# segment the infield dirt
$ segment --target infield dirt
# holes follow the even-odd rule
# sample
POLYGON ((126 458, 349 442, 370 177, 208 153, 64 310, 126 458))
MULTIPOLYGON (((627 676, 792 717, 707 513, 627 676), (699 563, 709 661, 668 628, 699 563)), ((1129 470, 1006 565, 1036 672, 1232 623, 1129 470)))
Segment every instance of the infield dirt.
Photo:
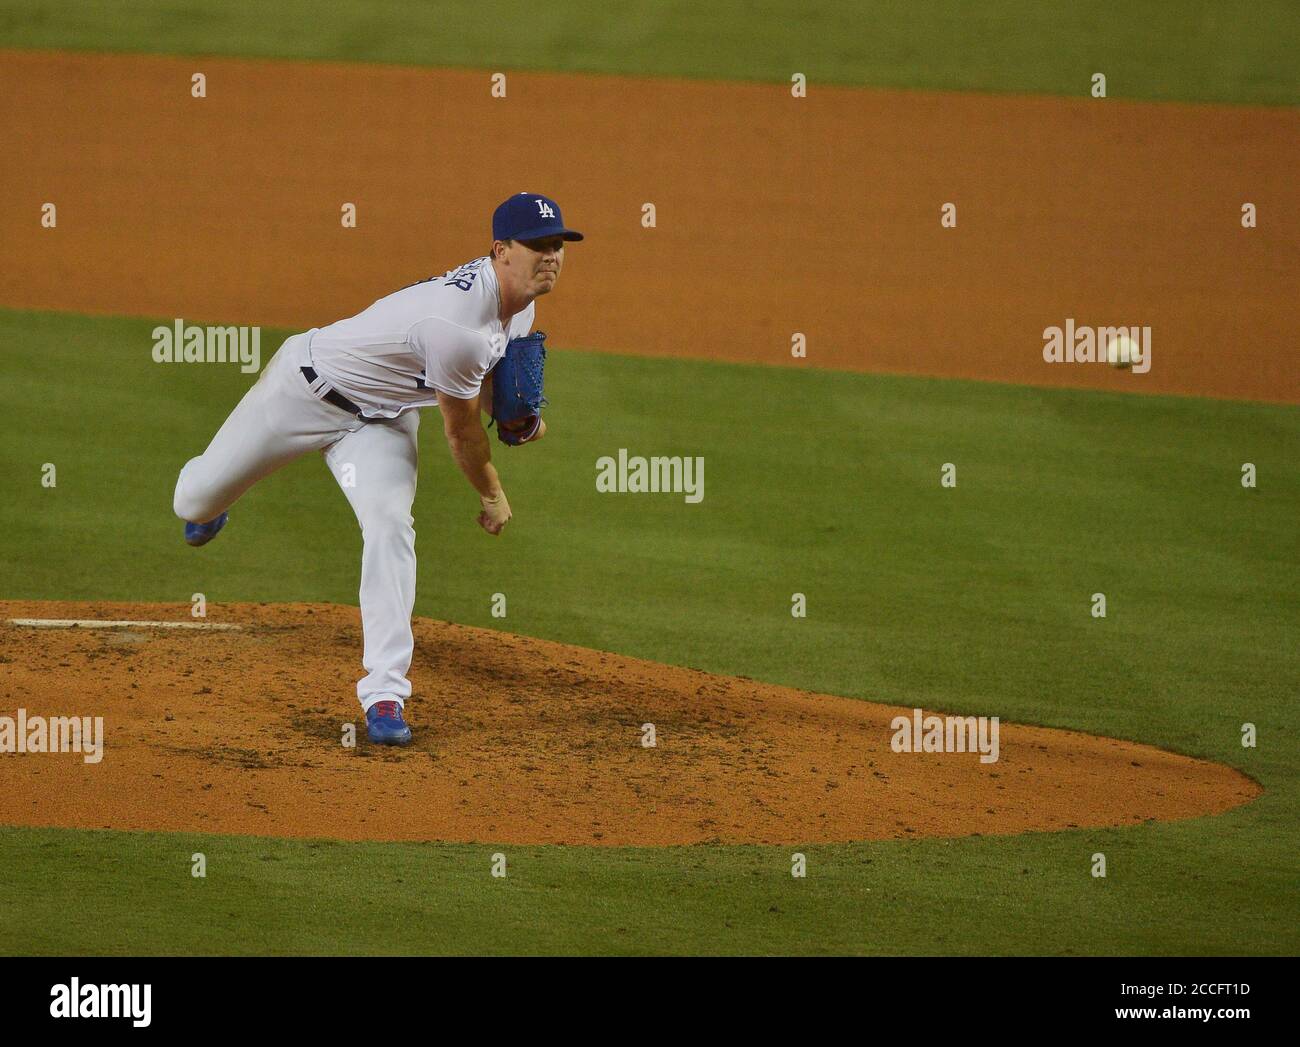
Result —
POLYGON ((571 249, 558 292, 539 305, 539 325, 558 347, 1122 390, 1297 402, 1300 391, 1293 355, 1294 274, 1300 269, 1300 127, 1294 110, 1093 99, 1023 97, 828 88, 811 76, 806 99, 791 97, 791 86, 509 72, 506 98, 492 98, 490 73, 342 64, 0 51, 0 135, 13 161, 0 168, 0 305, 308 329, 353 314, 383 294, 487 252, 491 207, 520 189, 558 197, 567 221, 588 235, 571 249), (1080 326, 1151 326, 1151 373, 1043 361, 1043 331, 1072 319, 1080 326), (57 204, 57 228, 41 227, 43 203, 57 204), (805 335, 807 359, 791 358, 794 333, 805 335), (943 204, 956 205, 956 228, 941 227, 943 204), (191 96, 193 74, 206 75, 206 98, 191 96), (356 228, 341 225, 345 203, 356 205, 356 228), (1243 205, 1256 208, 1256 227, 1242 227, 1243 205), (642 226, 644 205, 655 206, 655 227, 642 226))
POLYGON ((243 626, 238 632, 200 632, 158 629, 37 629, 9 624, 11 618, 191 621, 187 605, 0 602, 0 715, 104 717, 103 761, 88 765, 78 753, 8 755, 0 759, 0 824, 386 840, 602 845, 787 844, 990 834, 1122 825, 1219 813, 1255 798, 1261 788, 1234 769, 1138 744, 1053 729, 1001 724, 999 760, 985 765, 975 753, 895 753, 890 719, 912 711, 727 677, 508 634, 416 618, 412 748, 393 750, 368 744, 359 707, 347 693, 361 650, 359 612, 339 606, 230 604, 213 610, 213 622, 243 626), (357 746, 343 745, 345 724, 356 724, 357 746), (655 725, 655 747, 642 745, 646 723, 655 725))

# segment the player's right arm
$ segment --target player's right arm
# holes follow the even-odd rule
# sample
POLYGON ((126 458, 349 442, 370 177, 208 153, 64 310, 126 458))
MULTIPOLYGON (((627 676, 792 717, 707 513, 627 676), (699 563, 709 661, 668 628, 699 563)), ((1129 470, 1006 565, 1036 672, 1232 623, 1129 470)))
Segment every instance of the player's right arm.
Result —
POLYGON ((425 381, 436 393, 450 450, 459 467, 479 495, 482 508, 477 521, 489 534, 498 535, 512 514, 491 458, 488 436, 479 418, 479 407, 484 379, 493 359, 490 340, 479 333, 438 315, 430 315, 413 325, 408 334, 409 343, 419 349, 425 360, 425 381))
POLYGON ((461 470, 480 496, 481 510, 477 521, 489 534, 498 535, 512 515, 496 470, 491 462, 490 441, 480 419, 478 397, 463 399, 438 391, 437 396, 443 420, 445 436, 454 459, 461 470))

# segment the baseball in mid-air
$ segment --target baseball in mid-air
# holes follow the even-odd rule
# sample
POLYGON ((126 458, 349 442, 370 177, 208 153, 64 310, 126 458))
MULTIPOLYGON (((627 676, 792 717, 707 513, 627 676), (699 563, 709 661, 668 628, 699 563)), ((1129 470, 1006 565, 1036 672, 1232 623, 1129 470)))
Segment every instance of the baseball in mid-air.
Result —
POLYGON ((1109 338, 1107 348, 1107 361, 1113 366, 1120 369, 1128 369, 1139 358, 1141 351, 1139 347, 1127 333, 1120 333, 1109 338))

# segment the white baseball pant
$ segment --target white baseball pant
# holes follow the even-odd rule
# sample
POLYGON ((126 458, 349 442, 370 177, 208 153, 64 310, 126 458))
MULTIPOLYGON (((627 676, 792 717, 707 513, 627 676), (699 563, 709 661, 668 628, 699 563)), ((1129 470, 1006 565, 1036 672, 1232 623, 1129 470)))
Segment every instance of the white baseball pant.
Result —
POLYGON ((310 332, 286 340, 201 454, 187 462, 180 471, 174 495, 174 511, 181 519, 196 523, 209 522, 231 506, 253 483, 307 452, 320 450, 353 509, 364 535, 359 598, 364 638, 363 665, 366 673, 356 687, 364 711, 380 700, 406 701, 412 691, 407 676, 413 652, 412 616, 416 577, 412 506, 416 490, 418 410, 407 410, 393 420, 364 421, 315 396, 299 368, 310 363, 310 332))

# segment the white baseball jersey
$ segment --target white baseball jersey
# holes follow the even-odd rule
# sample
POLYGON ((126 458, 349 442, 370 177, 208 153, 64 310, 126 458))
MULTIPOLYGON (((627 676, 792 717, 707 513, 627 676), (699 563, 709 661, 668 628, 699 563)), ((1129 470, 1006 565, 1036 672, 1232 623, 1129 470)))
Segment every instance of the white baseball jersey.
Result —
POLYGON ((501 324, 498 280, 487 256, 387 295, 356 315, 308 332, 311 364, 325 381, 361 408, 365 418, 393 418, 410 409, 436 405, 436 391, 461 399, 475 398, 489 369, 500 357, 507 340, 529 334, 536 314, 532 303, 511 318, 507 327, 501 324))

